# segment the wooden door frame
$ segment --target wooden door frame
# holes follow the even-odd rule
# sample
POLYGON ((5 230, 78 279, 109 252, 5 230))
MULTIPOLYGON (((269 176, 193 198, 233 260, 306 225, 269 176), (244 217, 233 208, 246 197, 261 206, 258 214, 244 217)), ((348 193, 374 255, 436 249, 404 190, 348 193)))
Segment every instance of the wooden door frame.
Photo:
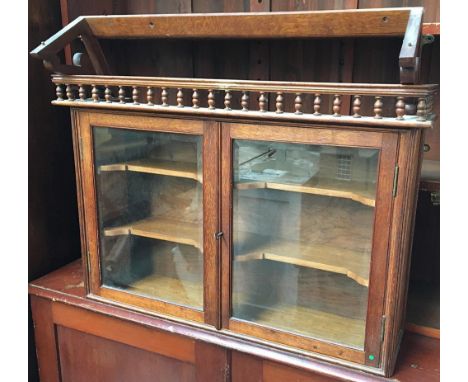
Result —
POLYGON ((363 131, 348 129, 314 126, 314 128, 237 123, 222 123, 221 172, 222 209, 221 214, 222 228, 224 235, 221 248, 222 276, 222 327, 226 330, 253 338, 258 338, 307 351, 324 354, 324 356, 338 358, 378 368, 381 363, 380 359, 382 340, 381 336, 382 318, 384 314, 386 283, 385 277, 388 265, 388 253, 393 199, 392 188, 393 177, 397 160, 398 133, 390 131, 363 131), (374 223, 368 294, 368 302, 364 351, 287 332, 240 320, 231 317, 232 265, 232 214, 233 210, 232 195, 232 143, 234 139, 240 139, 341 146, 350 147, 376 148, 381 150, 379 158, 379 168, 374 215, 374 223))
POLYGON ((219 312, 220 300, 219 296, 218 243, 213 234, 219 230, 219 208, 217 204, 219 188, 219 173, 218 169, 219 155, 219 124, 212 121, 189 120, 122 113, 93 112, 88 110, 75 110, 73 120, 78 149, 80 167, 77 176, 79 194, 84 202, 81 205, 85 239, 86 249, 83 254, 85 259, 84 264, 87 269, 86 288, 89 297, 99 300, 103 299, 116 305, 135 308, 150 314, 166 315, 219 327, 219 312), (197 135, 202 137, 203 169, 203 310, 197 309, 134 294, 108 287, 102 285, 100 266, 99 231, 96 187, 95 182, 94 153, 92 131, 92 127, 99 127, 156 132, 197 135))

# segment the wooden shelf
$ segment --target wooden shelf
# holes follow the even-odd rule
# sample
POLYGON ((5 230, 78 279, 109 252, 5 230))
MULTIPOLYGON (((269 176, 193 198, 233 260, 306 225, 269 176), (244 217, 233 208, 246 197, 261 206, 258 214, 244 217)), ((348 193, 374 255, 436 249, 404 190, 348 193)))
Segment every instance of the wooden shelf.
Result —
POLYGON ((251 248, 246 249, 240 254, 235 256, 235 261, 268 260, 286 263, 341 274, 345 275, 354 280, 359 284, 368 287, 369 285, 370 253, 361 252, 325 245, 309 244, 302 242, 296 242, 264 236, 249 234, 255 237, 255 242, 251 244, 251 248))
POLYGON ((203 307, 203 286, 201 282, 199 283, 193 281, 183 280, 154 274, 135 281, 124 288, 126 291, 163 300, 169 302, 187 306, 199 308, 203 307))
MULTIPOLYGON (((279 329, 322 340, 325 340, 361 349, 363 348, 365 336, 365 320, 349 318, 301 306, 285 305, 277 305, 265 307, 257 305, 242 304, 242 316, 235 313, 236 318, 279 329)), ((236 306, 233 310, 239 312, 240 306, 236 306)))
POLYGON ((185 178, 192 179, 201 182, 202 178, 198 175, 197 163, 189 163, 149 159, 142 159, 133 161, 99 166, 99 172, 120 171, 127 171, 144 173, 162 175, 185 178))
POLYGON ((311 180, 301 185, 297 184, 292 184, 269 182, 260 182, 242 181, 235 184, 235 187, 240 190, 251 189, 257 189, 261 188, 287 191, 334 197, 349 199, 370 207, 375 207, 375 189, 369 189, 359 182, 355 182, 335 181, 326 179, 312 178, 311 180))
POLYGON ((184 222, 162 217, 151 217, 127 225, 111 228, 104 229, 104 235, 107 236, 128 235, 132 235, 168 241, 182 244, 191 245, 201 250, 202 249, 201 236, 201 226, 197 224, 184 222))

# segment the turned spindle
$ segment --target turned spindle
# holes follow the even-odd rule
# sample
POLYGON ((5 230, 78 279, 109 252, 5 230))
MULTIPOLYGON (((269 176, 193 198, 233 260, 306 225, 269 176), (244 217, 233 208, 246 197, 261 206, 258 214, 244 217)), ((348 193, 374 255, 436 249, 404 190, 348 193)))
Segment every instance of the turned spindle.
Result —
POLYGON ((99 91, 96 85, 92 84, 92 89, 91 93, 93 101, 94 102, 99 102, 99 91))
POLYGON ((105 86, 105 93, 104 91, 105 100, 107 103, 111 103, 112 101, 112 94, 110 89, 106 84, 105 86))
POLYGON ((426 99, 423 97, 419 98, 418 97, 417 112, 417 121, 425 121, 426 119, 426 114, 427 110, 426 106, 426 99))
POLYGON ((209 89, 208 98, 208 108, 212 110, 216 109, 215 108, 215 98, 214 93, 212 89, 209 89))
POLYGON ((266 112, 267 98, 266 100, 265 92, 260 92, 259 101, 258 99, 259 107, 260 112, 266 112))
POLYGON ((294 101, 295 114, 302 114, 302 104, 303 104, 302 100, 301 93, 296 93, 296 97, 294 101))
POLYGON ((162 106, 169 106, 168 103, 168 93, 165 87, 162 87, 161 94, 161 98, 162 106))
POLYGON ((356 95, 354 96, 353 105, 353 117, 355 118, 359 118, 361 117, 360 113, 361 105, 361 97, 360 95, 356 95))
POLYGON ((193 89, 192 100, 193 108, 199 108, 199 95, 197 89, 193 89))
POLYGON ((71 101, 73 101, 75 99, 74 94, 73 88, 68 83, 66 86, 66 91, 67 99, 71 101))
POLYGON ((132 94, 133 104, 137 105, 138 104, 139 92, 138 87, 134 86, 132 86, 133 90, 132 89, 132 94))
POLYGON ((279 113, 283 113, 283 100, 284 100, 283 96, 281 92, 277 92, 276 102, 275 107, 276 105, 276 113, 281 114, 279 113))
POLYGON ((374 110, 374 118, 378 119, 382 119, 382 115, 383 107, 382 97, 378 96, 375 97, 374 110))
POLYGON ((404 118, 405 110, 405 106, 404 97, 397 97, 397 101, 395 105, 396 119, 401 120, 405 119, 404 118))
POLYGON ((231 107, 231 102, 232 96, 230 90, 226 90, 225 92, 225 96, 224 100, 225 110, 232 110, 231 107))
POLYGON ((63 97, 64 95, 62 87, 60 84, 57 84, 56 88, 56 92, 57 100, 59 101, 63 101, 64 99, 63 97))
POLYGON ((317 116, 321 115, 320 110, 322 101, 321 98, 320 94, 315 94, 314 103, 314 115, 317 116))
POLYGON ((78 90, 79 97, 81 101, 85 101, 86 99, 86 91, 85 87, 81 84, 77 85, 79 86, 79 92, 78 90))
POLYGON ((155 105, 154 104, 154 92, 152 87, 150 86, 148 86, 147 89, 147 104, 151 106, 155 105))
POLYGON ((241 101, 242 111, 248 111, 249 97, 248 93, 246 92, 242 92, 243 96, 242 94, 241 101))
POLYGON ((119 86, 118 96, 120 104, 121 103, 125 103, 125 89, 121 86, 119 86))
POLYGON ((184 107, 183 102, 183 93, 181 88, 176 89, 178 90, 176 96, 177 103, 177 107, 182 108, 184 107))
POLYGON ((334 112, 333 116, 338 117, 342 116, 341 115, 340 113, 341 111, 341 103, 342 105, 341 96, 339 95, 334 95, 333 108, 333 112, 334 112))

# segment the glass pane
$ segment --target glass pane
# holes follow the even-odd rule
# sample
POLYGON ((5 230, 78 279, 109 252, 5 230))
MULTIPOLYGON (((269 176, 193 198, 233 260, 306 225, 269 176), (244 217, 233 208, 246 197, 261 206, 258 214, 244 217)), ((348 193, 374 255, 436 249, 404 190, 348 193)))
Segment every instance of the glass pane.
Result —
POLYGON ((368 149, 238 140, 234 142, 233 241, 233 280, 232 313, 236 318, 314 338, 361 349, 364 345, 372 236, 379 150, 368 149))
POLYGON ((196 136, 93 127, 97 195, 99 219, 101 271, 103 285, 132 293, 182 305, 201 309, 203 305, 203 245, 201 136, 196 136))

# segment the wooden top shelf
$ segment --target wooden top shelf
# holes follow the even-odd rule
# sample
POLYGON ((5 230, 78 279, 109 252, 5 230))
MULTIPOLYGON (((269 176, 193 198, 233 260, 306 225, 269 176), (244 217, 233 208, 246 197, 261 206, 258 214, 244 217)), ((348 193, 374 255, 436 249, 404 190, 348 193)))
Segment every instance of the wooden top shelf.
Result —
MULTIPOLYGON (((354 280, 359 284, 368 287, 369 283, 370 253, 360 252, 328 245, 311 244, 300 242, 289 241, 284 239, 268 237, 250 233, 246 235, 255 237, 249 248, 244 249, 241 253, 235 256, 235 261, 268 260, 281 262, 345 275, 354 280)), ((241 233, 240 237, 245 236, 241 233)))
POLYGON ((190 163, 178 162, 163 160, 143 159, 133 161, 99 166, 99 171, 103 172, 116 171, 126 171, 162 175, 192 179, 201 182, 201 176, 198 175, 197 163, 190 163))
POLYGON ((301 185, 270 182, 254 182, 242 181, 234 185, 238 190, 262 188, 312 194, 349 199, 370 207, 375 207, 375 189, 373 190, 366 189, 362 183, 352 182, 344 182, 322 179, 317 180, 313 178, 311 180, 301 185))
POLYGON ((99 39, 182 39, 238 39, 333 38, 402 36, 403 40, 399 56, 400 76, 400 83, 417 83, 419 63, 421 31, 423 7, 407 8, 358 9, 346 10, 295 12, 226 13, 194 14, 103 16, 80 16, 61 30, 42 43, 30 53, 43 61, 46 67, 57 73, 82 74, 86 71, 81 65, 62 65, 58 53, 67 45, 79 36, 82 40, 96 74, 111 74, 111 68, 99 43, 99 39))
POLYGON ((201 250, 202 250, 201 234, 201 226, 197 224, 178 221, 164 217, 151 217, 127 225, 104 229, 104 235, 107 236, 128 235, 132 235, 149 238, 167 241, 188 245, 191 245, 201 250))

